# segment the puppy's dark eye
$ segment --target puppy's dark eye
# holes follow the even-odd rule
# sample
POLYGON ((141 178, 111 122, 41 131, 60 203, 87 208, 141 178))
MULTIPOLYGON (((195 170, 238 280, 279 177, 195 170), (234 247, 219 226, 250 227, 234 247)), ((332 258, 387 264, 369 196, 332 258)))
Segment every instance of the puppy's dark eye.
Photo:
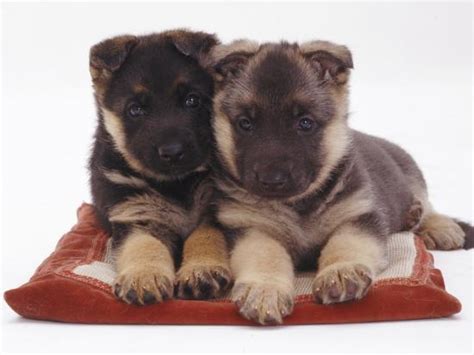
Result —
POLYGON ((187 95, 185 99, 185 106, 189 108, 195 108, 199 107, 201 103, 201 99, 199 95, 194 93, 191 93, 187 95))
POLYGON ((138 117, 142 116, 146 114, 146 112, 142 106, 140 104, 136 103, 132 103, 128 108, 128 112, 131 117, 138 117))
POLYGON ((242 117, 238 119, 238 125, 242 130, 247 131, 247 132, 252 130, 253 129, 253 125, 251 121, 247 118, 246 117, 242 117))
POLYGON ((307 117, 302 117, 298 122, 298 127, 297 125, 298 130, 304 131, 307 132, 311 130, 315 127, 315 123, 311 118, 307 117))

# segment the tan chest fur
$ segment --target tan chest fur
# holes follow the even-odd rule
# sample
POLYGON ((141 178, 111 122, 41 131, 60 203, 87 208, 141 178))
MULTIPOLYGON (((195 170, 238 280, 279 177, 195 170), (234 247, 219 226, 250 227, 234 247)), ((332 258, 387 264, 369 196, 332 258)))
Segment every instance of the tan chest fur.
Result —
POLYGON ((302 216, 289 206, 278 201, 260 200, 255 198, 241 190, 232 190, 233 199, 222 202, 219 207, 218 218, 223 224, 231 228, 256 229, 281 242, 292 256, 296 257, 315 247, 324 245, 332 233, 340 226, 371 210, 372 206, 370 193, 361 189, 338 201, 322 206, 322 210, 317 208, 310 213, 302 216))
POLYGON ((109 218, 111 222, 157 226, 164 226, 172 232, 183 237, 189 235, 198 224, 209 203, 212 193, 212 186, 208 181, 204 181, 195 189, 192 204, 189 208, 185 208, 166 198, 157 191, 145 186, 143 192, 129 197, 124 201, 112 207, 109 211, 109 218))

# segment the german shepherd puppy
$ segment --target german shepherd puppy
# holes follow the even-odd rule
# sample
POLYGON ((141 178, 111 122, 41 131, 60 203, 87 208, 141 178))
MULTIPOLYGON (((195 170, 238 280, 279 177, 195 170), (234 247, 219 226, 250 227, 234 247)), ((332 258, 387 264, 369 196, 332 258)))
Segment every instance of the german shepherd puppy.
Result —
POLYGON ((101 225, 112 235, 116 254, 117 277, 114 288, 116 296, 129 303, 141 305, 159 302, 172 296, 175 279, 175 267, 178 263, 183 242, 195 228, 201 225, 189 238, 184 248, 182 266, 176 278, 180 296, 202 298, 213 297, 223 290, 230 280, 229 266, 225 252, 225 241, 221 233, 208 225, 205 214, 213 189, 209 177, 208 166, 212 134, 210 123, 211 101, 213 93, 213 80, 200 64, 204 56, 218 43, 216 37, 206 33, 178 30, 144 36, 125 35, 108 39, 93 46, 90 53, 90 68, 98 111, 98 124, 90 164, 92 197, 101 225))
POLYGON ((328 304, 359 299, 365 295, 375 277, 386 265, 386 237, 391 233, 415 229, 430 248, 453 249, 462 247, 465 233, 452 219, 435 212, 428 201, 427 190, 422 174, 413 159, 401 148, 385 140, 358 132, 348 127, 348 89, 349 73, 353 66, 351 54, 346 47, 323 41, 316 41, 300 45, 285 43, 259 45, 248 41, 237 41, 231 44, 213 47, 211 64, 216 80, 213 126, 217 147, 216 183, 221 195, 217 205, 217 218, 229 231, 232 248, 231 267, 235 280, 232 297, 244 317, 262 323, 280 323, 293 309, 294 268, 310 264, 319 266, 313 285, 314 298, 318 303, 328 304))

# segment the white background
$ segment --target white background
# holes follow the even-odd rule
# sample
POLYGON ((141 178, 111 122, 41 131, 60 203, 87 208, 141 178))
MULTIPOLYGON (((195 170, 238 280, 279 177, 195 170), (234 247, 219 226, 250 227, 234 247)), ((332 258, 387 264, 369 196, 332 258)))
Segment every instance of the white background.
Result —
MULTIPOLYGON (((90 201, 86 166, 96 120, 88 67, 88 53, 91 45, 109 36, 124 33, 140 34, 178 27, 185 27, 218 33, 224 42, 241 37, 249 37, 261 41, 286 39, 292 41, 324 39, 349 45, 353 53, 355 68, 352 78, 352 127, 382 136, 400 144, 413 155, 424 171, 434 205, 440 211, 472 222, 472 5, 445 3, 359 3, 214 3, 210 4, 154 3, 56 4, 4 4, 2 8, 2 93, 2 245, 2 290, 16 287, 27 281, 36 267, 53 249, 60 236, 74 224, 76 209, 82 201, 90 201)), ((472 351, 472 251, 435 252, 435 262, 444 272, 448 290, 462 301, 464 308, 459 315, 441 320, 328 326, 324 325, 274 328, 159 326, 83 326, 33 321, 21 319, 2 301, 2 325, 3 347, 5 351, 194 351, 356 351, 361 352, 472 351)))

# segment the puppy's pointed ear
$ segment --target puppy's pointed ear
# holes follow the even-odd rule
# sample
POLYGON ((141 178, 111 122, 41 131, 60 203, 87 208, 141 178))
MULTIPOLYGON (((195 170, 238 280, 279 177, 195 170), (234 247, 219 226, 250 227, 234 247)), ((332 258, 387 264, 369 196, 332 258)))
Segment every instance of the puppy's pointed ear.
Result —
POLYGON ((214 77, 217 82, 224 82, 237 76, 259 49, 259 45, 255 42, 246 40, 238 40, 226 45, 220 45, 213 48, 210 57, 210 61, 208 65, 212 70, 214 77))
POLYGON ((343 85, 348 81, 349 75, 349 71, 353 68, 353 64, 351 52, 346 46, 340 45, 325 41, 313 41, 301 45, 300 47, 306 59, 309 60, 314 69, 317 71, 321 79, 331 81, 338 85, 343 85))
POLYGON ((201 64, 203 64, 210 50, 220 42, 214 34, 210 34, 203 32, 195 32, 184 30, 176 30, 174 31, 169 31, 167 34, 173 44, 179 52, 196 60, 201 64))
POLYGON ((90 72, 94 83, 100 82, 110 78, 111 74, 120 68, 133 48, 138 42, 138 37, 128 35, 119 36, 105 40, 93 46, 90 51, 90 72))

